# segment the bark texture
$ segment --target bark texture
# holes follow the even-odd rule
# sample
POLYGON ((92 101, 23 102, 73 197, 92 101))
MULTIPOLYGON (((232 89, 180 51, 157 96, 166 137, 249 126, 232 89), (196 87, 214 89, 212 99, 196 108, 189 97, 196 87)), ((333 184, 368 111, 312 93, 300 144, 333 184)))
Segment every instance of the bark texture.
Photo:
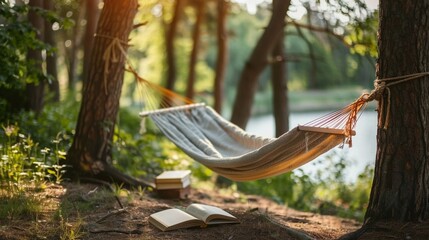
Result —
POLYGON ((260 38, 244 68, 240 78, 234 103, 231 121, 242 128, 245 128, 250 117, 253 100, 257 89, 259 76, 268 63, 268 57, 281 33, 285 23, 286 14, 290 4, 290 0, 280 1, 273 1, 273 13, 268 25, 260 38))
MULTIPOLYGON (((383 104, 379 104, 379 126, 377 132, 377 148, 375 174, 369 204, 365 218, 365 224, 380 220, 413 221, 421 221, 428 220, 429 212, 429 77, 424 77, 396 85, 390 87, 390 97, 385 90, 382 100, 383 104), (387 129, 383 129, 383 123, 388 116, 389 120, 387 129)), ((429 71, 429 2, 425 0, 400 0, 396 1, 380 0, 380 23, 378 43, 379 47, 379 58, 377 64, 377 75, 379 79, 429 71)))
POLYGON ((85 175, 122 183, 129 185, 140 185, 139 181, 128 176, 122 174, 111 166, 112 158, 112 146, 114 129, 119 108, 119 102, 123 81, 125 61, 125 57, 117 44, 121 45, 122 49, 126 51, 128 47, 127 43, 129 34, 133 26, 133 20, 137 10, 137 0, 118 1, 116 0, 105 0, 105 4, 100 16, 97 29, 97 36, 94 40, 91 62, 87 77, 84 82, 83 89, 83 98, 77 124, 76 131, 73 143, 68 153, 68 162, 73 164, 74 169, 85 175), (106 59, 106 52, 115 50, 116 58, 112 55, 106 59), (112 44, 119 39, 116 45, 112 44), (105 72, 106 63, 108 72, 105 72))

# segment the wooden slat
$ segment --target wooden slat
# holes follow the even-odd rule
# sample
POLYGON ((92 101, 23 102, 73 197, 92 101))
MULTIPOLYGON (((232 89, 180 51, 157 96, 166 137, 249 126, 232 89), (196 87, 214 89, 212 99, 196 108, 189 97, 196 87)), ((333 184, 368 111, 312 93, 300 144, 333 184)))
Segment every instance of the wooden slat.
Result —
MULTIPOLYGON (((309 126, 304 126, 300 125, 299 127, 298 125, 298 129, 302 131, 318 132, 323 133, 333 134, 340 135, 345 135, 345 133, 344 129, 328 128, 313 127, 309 126)), ((354 131, 352 131, 351 134, 353 136, 357 133, 354 131)))
POLYGON ((140 112, 139 115, 141 117, 145 117, 154 114, 167 113, 165 112, 178 111, 185 110, 194 108, 199 107, 205 106, 205 103, 198 103, 194 104, 191 104, 180 106, 165 108, 150 111, 140 112))

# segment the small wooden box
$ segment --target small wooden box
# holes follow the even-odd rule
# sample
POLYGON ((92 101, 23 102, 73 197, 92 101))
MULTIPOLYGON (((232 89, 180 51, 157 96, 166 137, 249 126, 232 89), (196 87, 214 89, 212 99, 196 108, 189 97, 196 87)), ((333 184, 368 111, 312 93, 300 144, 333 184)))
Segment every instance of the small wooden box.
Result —
POLYGON ((173 199, 187 199, 190 194, 191 188, 190 186, 185 187, 187 188, 175 189, 171 189, 157 190, 157 193, 160 198, 173 199))

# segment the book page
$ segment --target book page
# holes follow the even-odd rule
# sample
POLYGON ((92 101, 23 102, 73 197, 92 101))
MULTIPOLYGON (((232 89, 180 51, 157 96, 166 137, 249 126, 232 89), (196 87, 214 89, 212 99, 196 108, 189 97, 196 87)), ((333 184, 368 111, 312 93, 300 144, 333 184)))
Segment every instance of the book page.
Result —
POLYGON ((155 178, 155 182, 180 182, 185 179, 188 178, 190 178, 191 171, 189 170, 175 170, 173 171, 165 171, 161 174, 155 178))
POLYGON ((151 223, 163 231, 173 230, 175 229, 193 227, 205 225, 202 221, 191 215, 179 209, 168 209, 152 214, 149 218, 149 222, 151 223))
POLYGON ((186 208, 186 212, 202 220, 207 224, 233 223, 239 223, 238 219, 229 213, 222 209, 217 207, 203 204, 197 204, 195 203, 190 205, 186 208))

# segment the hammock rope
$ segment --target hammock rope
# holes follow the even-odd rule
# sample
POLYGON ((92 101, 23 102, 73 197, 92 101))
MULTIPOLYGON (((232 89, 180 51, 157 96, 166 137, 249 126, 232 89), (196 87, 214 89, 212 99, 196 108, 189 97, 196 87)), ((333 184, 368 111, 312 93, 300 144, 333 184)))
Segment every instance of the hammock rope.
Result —
MULTIPOLYGON (((150 82, 139 76, 127 58, 123 46, 124 42, 116 38, 111 37, 112 41, 105 53, 105 66, 104 70, 105 78, 108 73, 110 64, 118 59, 117 51, 124 56, 128 66, 127 71, 132 73, 138 82, 144 85, 143 97, 146 111, 140 113, 141 117, 149 116, 161 131, 167 137, 193 159, 197 161, 223 176, 238 181, 246 181, 266 178, 292 170, 312 160, 331 149, 341 144, 348 144, 352 147, 352 138, 356 124, 368 102, 378 100, 381 106, 387 104, 386 116, 383 123, 378 126, 388 127, 390 111, 390 87, 405 82, 428 76, 429 72, 425 72, 375 80, 375 87, 372 92, 363 94, 355 101, 342 109, 328 114, 303 125, 296 127, 277 138, 265 138, 250 134, 224 119, 211 108, 202 104, 196 104, 191 100, 172 91, 150 82)), ((110 38, 105 36, 97 35, 101 37, 110 38)), ((107 95, 107 83, 105 89, 107 95)))

